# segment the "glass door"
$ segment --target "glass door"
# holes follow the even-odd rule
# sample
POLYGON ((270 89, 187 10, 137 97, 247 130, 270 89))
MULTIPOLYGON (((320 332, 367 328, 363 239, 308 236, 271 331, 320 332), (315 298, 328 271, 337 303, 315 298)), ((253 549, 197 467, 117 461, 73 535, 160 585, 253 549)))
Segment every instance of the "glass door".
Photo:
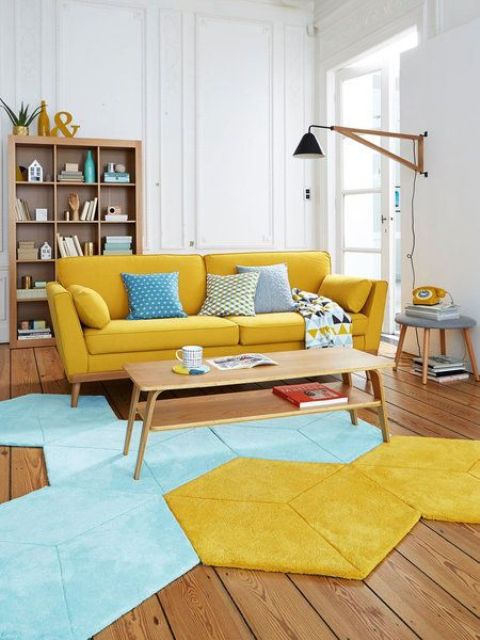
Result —
MULTIPOLYGON (((337 135, 337 181, 336 206, 337 270, 346 274, 387 280, 390 284, 384 328, 385 332, 394 332, 393 313, 394 268, 393 257, 394 220, 391 198, 392 190, 388 159, 377 152, 343 136, 337 135)), ((353 67, 337 72, 336 100, 337 124, 346 126, 370 129, 389 129, 389 78, 387 69, 379 65, 372 67, 353 67)), ((377 144, 388 144, 388 140, 373 136, 364 136, 377 144)))

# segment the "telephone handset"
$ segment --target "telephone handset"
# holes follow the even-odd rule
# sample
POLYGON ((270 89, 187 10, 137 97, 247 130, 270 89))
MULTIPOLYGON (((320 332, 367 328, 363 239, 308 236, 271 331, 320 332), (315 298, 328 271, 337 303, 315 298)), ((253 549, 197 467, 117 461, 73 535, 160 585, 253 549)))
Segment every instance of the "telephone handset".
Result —
POLYGON ((447 295, 447 291, 439 287, 430 286, 416 287, 412 292, 413 300, 413 304, 432 305, 439 304, 443 298, 447 295))

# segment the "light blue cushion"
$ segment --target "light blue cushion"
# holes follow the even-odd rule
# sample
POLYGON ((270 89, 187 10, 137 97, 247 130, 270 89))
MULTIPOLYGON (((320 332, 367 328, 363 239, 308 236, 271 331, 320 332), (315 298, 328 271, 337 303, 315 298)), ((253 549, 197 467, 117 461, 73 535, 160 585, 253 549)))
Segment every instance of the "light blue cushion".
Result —
POLYGON ((184 317, 188 316, 184 311, 178 295, 178 271, 169 273, 145 274, 134 274, 122 273, 121 276, 128 295, 129 308, 128 320, 164 318, 184 317))
POLYGON ((293 300, 288 275, 287 264, 276 264, 268 266, 237 266, 238 273, 253 272, 259 272, 259 278, 255 298, 255 313, 287 312, 295 310, 296 306, 293 300))

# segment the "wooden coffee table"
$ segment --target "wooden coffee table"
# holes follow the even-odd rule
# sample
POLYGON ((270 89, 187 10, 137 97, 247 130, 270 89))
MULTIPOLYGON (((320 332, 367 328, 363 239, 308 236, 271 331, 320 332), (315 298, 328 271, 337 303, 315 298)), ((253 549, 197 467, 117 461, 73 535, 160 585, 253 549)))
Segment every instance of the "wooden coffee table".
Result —
POLYGON ((357 410, 361 408, 376 408, 378 413, 380 427, 385 443, 389 440, 388 426, 381 369, 393 367, 393 361, 357 350, 340 347, 320 350, 309 350, 269 353, 279 366, 263 366, 250 369, 223 371, 212 368, 209 373, 202 375, 184 376, 173 373, 172 368, 176 361, 163 361, 129 364, 123 366, 134 384, 132 394, 123 455, 128 454, 134 421, 137 414, 144 420, 134 475, 134 479, 139 479, 148 437, 150 431, 168 430, 216 425, 224 423, 337 411, 349 411, 353 425, 358 423, 357 410), (300 409, 274 394, 270 388, 204 395, 157 401, 159 394, 169 390, 200 390, 215 387, 294 380, 300 378, 319 377, 328 375, 341 376, 342 382, 330 383, 336 390, 347 393, 348 403, 300 409), (373 390, 373 395, 352 387, 351 373, 368 370, 373 390), (147 402, 140 402, 140 392, 147 392, 147 402))

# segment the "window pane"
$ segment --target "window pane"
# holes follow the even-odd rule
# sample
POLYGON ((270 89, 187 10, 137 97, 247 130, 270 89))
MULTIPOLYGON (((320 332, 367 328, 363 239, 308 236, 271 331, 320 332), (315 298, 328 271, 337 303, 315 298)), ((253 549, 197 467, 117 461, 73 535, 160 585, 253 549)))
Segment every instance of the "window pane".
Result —
POLYGON ((344 274, 363 277, 374 279, 381 279, 381 258, 380 254, 370 253, 344 252, 344 274))
POLYGON ((344 247, 348 247, 380 249, 381 245, 381 197, 379 193, 365 194, 344 195, 344 247))
POLYGON ((344 190, 358 189, 377 188, 381 187, 381 157, 379 153, 361 145, 357 142, 349 139, 342 140, 343 170, 343 186, 344 190))
POLYGON ((376 71, 349 80, 345 80, 342 84, 342 123, 346 126, 371 129, 374 128, 381 128, 381 71, 376 71))

